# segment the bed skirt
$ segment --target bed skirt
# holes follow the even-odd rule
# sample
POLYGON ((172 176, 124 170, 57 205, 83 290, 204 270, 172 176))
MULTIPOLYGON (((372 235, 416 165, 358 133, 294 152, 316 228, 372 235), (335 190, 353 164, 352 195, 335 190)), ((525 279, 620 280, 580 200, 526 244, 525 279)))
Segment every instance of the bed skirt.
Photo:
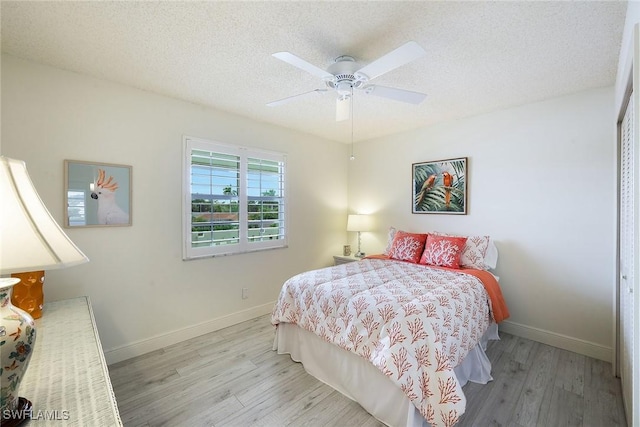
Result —
MULTIPOLYGON (((356 402, 381 422, 391 427, 415 427, 428 426, 427 422, 398 386, 390 380, 372 364, 359 356, 332 344, 326 342, 312 333, 300 328, 294 324, 279 323, 273 347, 280 354, 289 354, 294 361, 301 362, 308 373, 356 402)), ((487 342, 491 339, 499 339, 497 324, 492 323, 483 336, 480 342, 454 371, 461 386, 469 381, 484 384, 492 380, 490 362, 485 353, 487 342)))

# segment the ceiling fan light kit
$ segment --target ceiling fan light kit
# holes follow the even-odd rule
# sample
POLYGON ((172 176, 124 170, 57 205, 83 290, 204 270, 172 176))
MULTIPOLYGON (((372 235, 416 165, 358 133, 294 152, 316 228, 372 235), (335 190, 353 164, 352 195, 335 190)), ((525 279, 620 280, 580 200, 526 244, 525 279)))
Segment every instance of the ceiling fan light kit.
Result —
POLYGON ((328 88, 335 89, 340 95, 350 95, 351 91, 351 88, 359 88, 363 86, 367 78, 363 76, 356 76, 355 74, 358 69, 358 65, 353 57, 344 55, 335 59, 333 64, 329 66, 327 71, 333 76, 329 79, 325 79, 325 83, 328 88))
POLYGON ((426 98, 426 94, 396 88, 386 87, 367 83, 371 80, 423 56, 427 53, 420 45, 412 40, 386 54, 361 68, 352 56, 344 55, 337 57, 332 65, 330 65, 326 71, 289 52, 279 52, 272 55, 285 62, 322 79, 328 89, 316 89, 312 91, 292 96, 268 103, 267 106, 279 106, 314 93, 323 94, 330 90, 336 91, 336 121, 348 120, 350 116, 350 104, 354 89, 360 90, 364 93, 411 104, 419 104, 426 98))

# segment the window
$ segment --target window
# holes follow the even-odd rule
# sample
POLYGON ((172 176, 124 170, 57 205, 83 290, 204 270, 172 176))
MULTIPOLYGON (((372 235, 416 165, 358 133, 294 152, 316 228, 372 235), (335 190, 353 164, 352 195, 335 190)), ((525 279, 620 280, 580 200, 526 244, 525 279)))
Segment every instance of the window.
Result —
POLYGON ((241 253, 287 246, 286 232, 285 173, 286 156, 282 154, 223 144, 185 136, 183 227, 184 242, 183 259, 190 259, 211 256, 241 253))
POLYGON ((86 225, 86 217, 85 213, 86 201, 86 195, 84 190, 75 190, 69 189, 67 192, 67 201, 68 223, 69 226, 79 226, 86 225))

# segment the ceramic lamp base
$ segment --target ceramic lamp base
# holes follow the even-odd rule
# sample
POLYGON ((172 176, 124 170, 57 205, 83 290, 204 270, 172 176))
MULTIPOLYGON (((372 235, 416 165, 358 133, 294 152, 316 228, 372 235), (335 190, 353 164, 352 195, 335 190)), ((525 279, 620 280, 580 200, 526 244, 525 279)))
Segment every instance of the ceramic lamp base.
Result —
POLYGON ((14 306, 11 302, 12 287, 20 280, 16 278, 0 278, 0 344, 1 348, 0 355, 0 425, 3 427, 7 426, 18 425, 27 419, 31 419, 31 402, 24 398, 19 396, 19 386, 28 365, 35 343, 36 336, 35 323, 32 317, 24 311, 14 306))
POLYGON ((27 399, 23 397, 18 397, 18 404, 15 410, 9 411, 4 411, 0 416, 0 424, 3 427, 13 427, 21 425, 24 422, 31 419, 32 409, 32 402, 27 399))

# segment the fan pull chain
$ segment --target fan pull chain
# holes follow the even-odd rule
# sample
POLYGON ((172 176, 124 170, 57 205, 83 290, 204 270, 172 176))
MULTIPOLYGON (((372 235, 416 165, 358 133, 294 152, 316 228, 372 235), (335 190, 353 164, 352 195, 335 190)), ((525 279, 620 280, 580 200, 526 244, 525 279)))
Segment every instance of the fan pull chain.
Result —
POLYGON ((350 105, 351 127, 351 153, 350 160, 355 160, 354 151, 354 114, 353 116, 354 105, 353 86, 351 86, 351 94, 350 105))

